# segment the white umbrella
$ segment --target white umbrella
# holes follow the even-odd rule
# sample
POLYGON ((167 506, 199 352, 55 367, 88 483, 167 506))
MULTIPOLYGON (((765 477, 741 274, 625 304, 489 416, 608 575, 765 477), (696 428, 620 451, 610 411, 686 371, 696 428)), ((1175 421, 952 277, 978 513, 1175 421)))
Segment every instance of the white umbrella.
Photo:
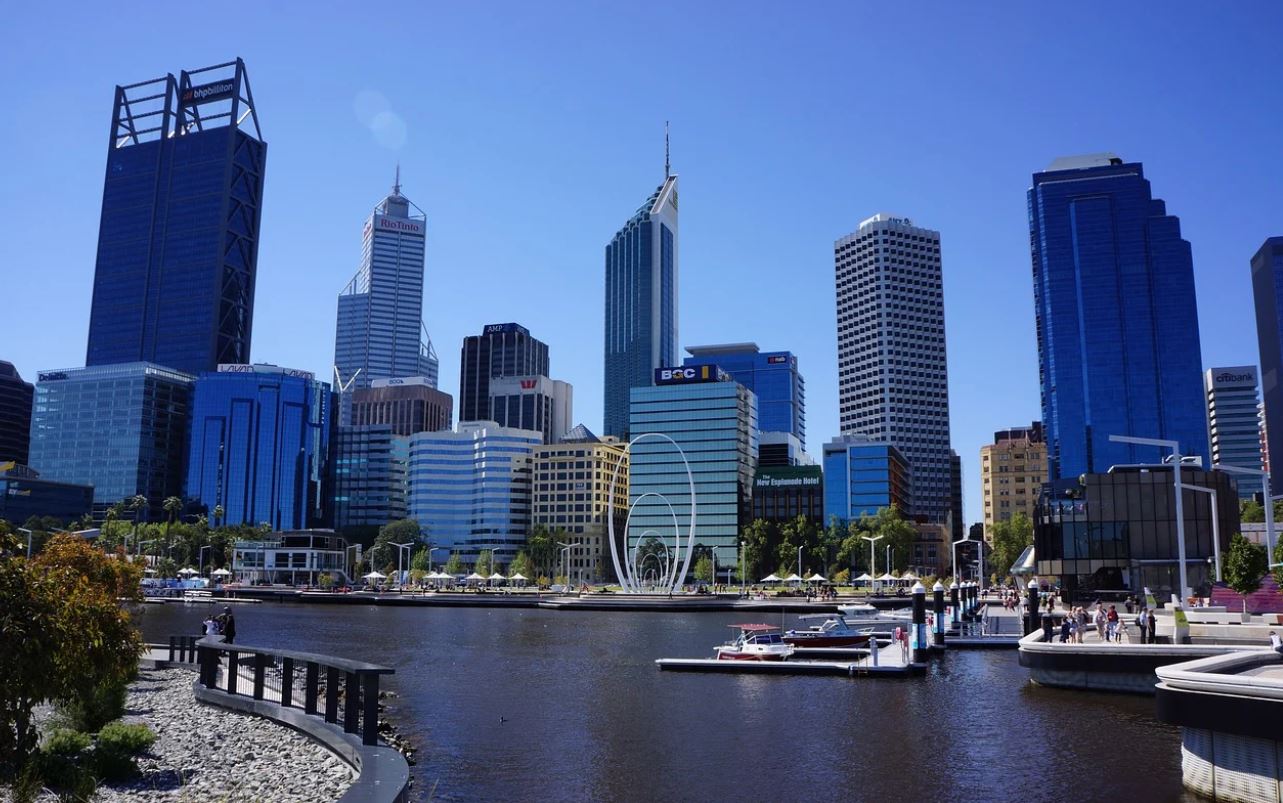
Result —
POLYGON ((802 577, 795 573, 789 575, 789 577, 785 578, 784 582, 790 583, 797 582, 799 583, 803 581, 802 577))
POLYGON ((482 581, 486 580, 486 577, 475 572, 469 574, 465 579, 469 581, 482 581))
POLYGON ((214 576, 230 576, 231 572, 227 569, 219 568, 210 573, 214 576))
POLYGON ((525 576, 519 573, 517 573, 506 579, 514 581, 519 581, 524 582, 528 580, 525 576))
POLYGON ((507 579, 503 574, 496 572, 489 576, 489 580, 505 580, 507 579))
POLYGON ((365 575, 364 575, 362 579, 369 580, 381 580, 386 579, 386 575, 380 573, 376 571, 373 571, 365 575))
POLYGON ((772 573, 766 577, 759 582, 766 583, 776 583, 781 582, 781 578, 776 575, 777 574, 772 573))
POLYGON ((811 577, 805 579, 808 582, 827 582, 827 578, 815 572, 811 577))
POLYGON ((870 575, 866 572, 855 578, 853 582, 869 582, 876 579, 870 575))
POLYGON ((885 573, 885 574, 877 578, 875 578, 879 581, 886 582, 893 582, 897 579, 889 573, 885 573))
POLYGON ((178 574, 186 576, 198 574, 197 570, 187 567, 179 570, 178 574))
POLYGON ((915 581, 919 579, 917 575, 910 571, 911 572, 907 572, 900 577, 900 580, 905 581, 915 581))

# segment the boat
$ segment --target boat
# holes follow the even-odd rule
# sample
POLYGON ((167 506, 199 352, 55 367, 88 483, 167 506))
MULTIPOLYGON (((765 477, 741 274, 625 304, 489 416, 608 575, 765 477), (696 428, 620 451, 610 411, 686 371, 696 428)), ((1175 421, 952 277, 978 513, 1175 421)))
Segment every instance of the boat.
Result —
POLYGON ((783 661, 793 653, 794 647, 790 644, 785 643, 780 633, 780 628, 765 624, 740 624, 729 626, 738 630, 739 634, 732 643, 715 647, 716 660, 763 661, 783 661))
POLYGON ((872 605, 866 604, 848 604, 836 606, 848 625, 854 625, 903 624, 911 621, 912 616, 911 610, 905 609, 884 611, 872 605))
POLYGON ((868 643, 874 632, 873 626, 857 629, 850 626, 844 617, 837 615, 825 616, 823 622, 817 626, 796 630, 787 630, 782 637, 783 641, 796 647, 848 647, 863 646, 868 643))

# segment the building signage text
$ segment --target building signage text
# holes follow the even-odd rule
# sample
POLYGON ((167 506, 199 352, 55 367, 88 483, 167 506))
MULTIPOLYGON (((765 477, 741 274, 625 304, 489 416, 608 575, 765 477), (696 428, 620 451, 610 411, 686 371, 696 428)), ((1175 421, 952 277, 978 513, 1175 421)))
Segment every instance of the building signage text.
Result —
POLYGON ((192 106, 224 99, 232 96, 236 83, 232 80, 225 80, 191 87, 182 95, 182 104, 186 106, 192 106))

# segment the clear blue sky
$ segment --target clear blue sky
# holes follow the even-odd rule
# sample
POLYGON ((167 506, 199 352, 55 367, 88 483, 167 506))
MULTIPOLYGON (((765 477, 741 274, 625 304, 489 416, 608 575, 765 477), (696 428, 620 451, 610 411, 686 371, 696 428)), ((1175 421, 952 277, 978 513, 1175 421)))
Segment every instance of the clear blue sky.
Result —
POLYGON ((0 129, 0 250, 7 324, 0 353, 31 379, 37 370, 83 365, 113 86, 244 57, 269 148, 253 340, 254 360, 330 373, 336 295, 357 267, 363 219, 388 188, 399 159, 406 193, 428 212, 429 232, 425 316, 442 361, 442 388, 457 395, 460 340, 490 322, 519 321, 551 346, 553 375, 576 386, 576 419, 601 428, 603 246, 662 179, 662 123, 672 120, 673 167, 681 176, 680 343, 748 341, 797 353, 808 384, 808 435, 812 454, 837 431, 833 242, 875 211, 893 211, 942 232, 953 444, 964 459, 968 521, 980 519, 978 450, 998 428, 1026 424, 1040 415, 1025 195, 1031 175, 1059 155, 1109 150, 1139 161, 1194 248, 1204 366, 1257 362, 1248 259, 1267 235, 1283 234, 1283 3, 1193 3, 817 3, 503 4, 232 4, 128 14, 130 4, 8 8, 0 38, 6 118, 0 129))

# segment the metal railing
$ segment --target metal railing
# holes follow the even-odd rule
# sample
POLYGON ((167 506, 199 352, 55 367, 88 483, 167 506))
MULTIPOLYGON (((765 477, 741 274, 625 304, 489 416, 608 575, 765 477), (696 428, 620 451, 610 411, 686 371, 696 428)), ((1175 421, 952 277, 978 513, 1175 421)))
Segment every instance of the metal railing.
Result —
POLYGON ((393 669, 379 665, 318 654, 263 648, 240 644, 226 645, 219 636, 208 636, 195 642, 199 672, 198 683, 206 689, 222 692, 231 696, 249 696, 254 700, 274 702, 284 709, 295 709, 330 724, 340 724, 344 733, 359 735, 362 745, 373 746, 379 744, 378 707, 380 676, 394 674, 393 669))

